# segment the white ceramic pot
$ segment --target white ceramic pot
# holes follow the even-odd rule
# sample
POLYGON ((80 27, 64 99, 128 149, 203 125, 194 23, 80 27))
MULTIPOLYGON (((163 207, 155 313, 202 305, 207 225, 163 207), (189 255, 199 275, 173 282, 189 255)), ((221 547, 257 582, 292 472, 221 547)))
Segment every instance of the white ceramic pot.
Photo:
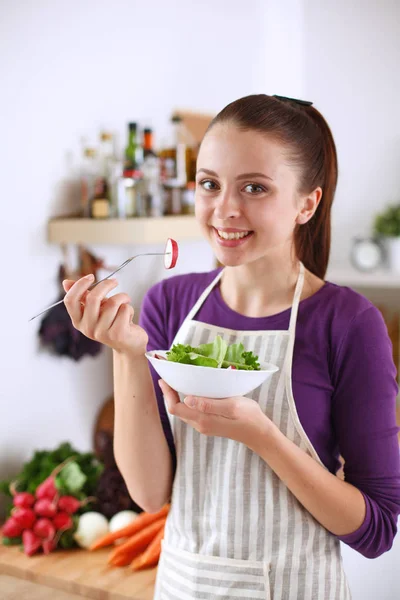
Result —
POLYGON ((396 237, 387 237, 385 240, 385 245, 387 257, 387 260, 389 268, 392 272, 400 274, 400 236, 396 237))

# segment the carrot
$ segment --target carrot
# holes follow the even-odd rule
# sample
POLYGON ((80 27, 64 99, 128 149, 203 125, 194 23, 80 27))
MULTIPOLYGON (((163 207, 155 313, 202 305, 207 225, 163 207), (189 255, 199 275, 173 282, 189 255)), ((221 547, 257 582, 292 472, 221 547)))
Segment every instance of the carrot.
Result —
POLYGON ((137 555, 144 551, 149 544, 154 538, 157 533, 164 527, 166 518, 164 517, 154 522, 138 532, 125 542, 117 546, 111 553, 107 562, 116 566, 123 566, 130 563, 137 555))
POLYGON ((161 542, 164 536, 165 524, 156 535, 152 542, 148 545, 145 551, 134 559, 131 563, 131 568, 135 571, 156 566, 158 564, 161 552, 161 542))
POLYGON ((91 551, 111 545, 117 540, 124 537, 129 537, 133 535, 150 524, 167 515, 170 507, 169 502, 163 506, 161 510, 156 513, 150 513, 144 512, 140 513, 136 519, 126 526, 114 532, 110 532, 96 540, 89 548, 91 551))

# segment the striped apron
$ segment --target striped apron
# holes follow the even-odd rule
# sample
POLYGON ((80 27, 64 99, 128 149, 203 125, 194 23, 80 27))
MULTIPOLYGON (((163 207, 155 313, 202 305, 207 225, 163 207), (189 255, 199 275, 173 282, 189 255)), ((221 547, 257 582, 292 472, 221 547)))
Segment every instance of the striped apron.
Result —
MULTIPOLYGON (((264 460, 242 443, 230 439, 203 435, 167 411, 176 447, 177 467, 173 485, 170 511, 167 520, 157 575, 154 600, 230 600, 234 598, 278 600, 350 600, 351 596, 342 564, 339 540, 318 523, 281 481, 264 460)), ((287 437, 325 468, 300 423, 293 396, 291 373, 297 315, 304 279, 304 267, 301 263, 292 306, 289 331, 236 331, 193 320, 205 300, 222 275, 222 270, 200 297, 186 317, 173 342, 196 346, 213 341, 218 334, 229 344, 242 342, 245 348, 259 356, 260 361, 273 363, 281 369, 248 396, 258 402, 263 411, 287 437)))

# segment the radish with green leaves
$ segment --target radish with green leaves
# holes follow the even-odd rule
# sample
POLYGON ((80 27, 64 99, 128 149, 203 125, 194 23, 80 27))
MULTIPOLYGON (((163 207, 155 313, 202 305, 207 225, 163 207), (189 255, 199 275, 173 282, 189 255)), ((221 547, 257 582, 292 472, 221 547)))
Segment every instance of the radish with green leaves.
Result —
POLYGON ((47 499, 54 500, 58 494, 58 490, 56 484, 56 477, 66 465, 77 458, 74 456, 70 456, 53 470, 51 474, 38 486, 36 490, 35 495, 37 499, 47 499))

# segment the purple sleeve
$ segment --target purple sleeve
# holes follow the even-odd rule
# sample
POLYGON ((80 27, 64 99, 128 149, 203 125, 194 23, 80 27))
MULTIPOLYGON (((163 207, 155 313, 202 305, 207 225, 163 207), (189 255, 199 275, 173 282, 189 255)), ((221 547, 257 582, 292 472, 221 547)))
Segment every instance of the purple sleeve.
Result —
MULTIPOLYGON (((139 324, 147 333, 149 338, 148 342, 147 351, 169 349, 166 325, 168 318, 166 307, 164 288, 164 282, 162 281, 148 290, 144 297, 139 318, 139 324)), ((159 376, 149 362, 150 371, 153 381, 161 421, 165 436, 172 455, 174 471, 176 464, 176 455, 172 432, 163 397, 161 390, 158 384, 159 376)))
POLYGON ((346 481, 358 488, 363 495, 366 505, 366 516, 360 528, 350 534, 337 537, 342 541, 368 558, 378 557, 391 548, 397 531, 397 519, 400 512, 400 454, 397 434, 399 430, 396 424, 396 398, 398 391, 396 380, 396 369, 393 361, 392 346, 382 314, 373 306, 355 317, 344 336, 333 366, 333 382, 335 389, 332 405, 332 422, 336 435, 340 452, 345 462, 344 472, 346 481))

